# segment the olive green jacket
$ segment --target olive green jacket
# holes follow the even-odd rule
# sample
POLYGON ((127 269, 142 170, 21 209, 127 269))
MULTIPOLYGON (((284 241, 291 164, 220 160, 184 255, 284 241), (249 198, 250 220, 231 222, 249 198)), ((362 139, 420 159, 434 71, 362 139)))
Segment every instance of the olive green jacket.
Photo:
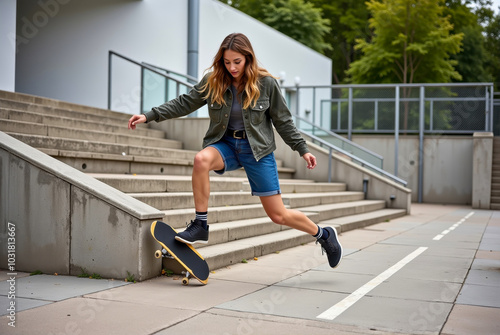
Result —
MULTIPOLYGON (((242 110, 245 129, 254 156, 257 161, 274 151, 276 148, 273 125, 279 134, 288 145, 302 156, 309 151, 305 141, 297 130, 293 122, 291 113, 287 107, 277 82, 274 78, 267 76, 259 79, 260 96, 254 107, 242 110)), ((154 107, 151 111, 144 113, 148 122, 154 121, 158 122, 187 115, 207 104, 210 118, 210 124, 203 141, 203 148, 220 140, 224 135, 228 126, 233 96, 229 86, 224 94, 225 104, 221 105, 204 98, 201 88, 207 80, 207 74, 191 91, 163 104, 158 107, 154 107)))

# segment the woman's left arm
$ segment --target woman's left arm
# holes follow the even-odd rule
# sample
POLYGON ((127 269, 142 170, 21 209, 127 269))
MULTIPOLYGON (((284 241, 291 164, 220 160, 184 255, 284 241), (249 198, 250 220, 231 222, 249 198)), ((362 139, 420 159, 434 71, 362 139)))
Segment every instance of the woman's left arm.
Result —
POLYGON ((272 81, 268 92, 270 101, 270 105, 269 110, 272 121, 278 133, 289 146, 294 150, 299 152, 300 156, 302 156, 307 163, 308 169, 313 169, 316 165, 316 157, 310 153, 308 148, 306 142, 296 128, 290 111, 287 106, 278 84, 276 80, 270 77, 266 80, 272 81))

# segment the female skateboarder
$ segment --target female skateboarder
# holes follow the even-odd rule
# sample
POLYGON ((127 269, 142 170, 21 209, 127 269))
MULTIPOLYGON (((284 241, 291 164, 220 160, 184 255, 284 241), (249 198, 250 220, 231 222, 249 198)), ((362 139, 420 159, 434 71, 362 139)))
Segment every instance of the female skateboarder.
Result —
POLYGON ((337 267, 342 257, 342 247, 338 240, 336 230, 329 227, 321 228, 300 211, 285 208, 282 200, 278 177, 277 166, 273 152, 276 148, 273 129, 273 124, 282 139, 305 160, 308 168, 313 169, 316 165, 316 158, 309 151, 305 141, 296 129, 276 79, 266 70, 259 67, 251 44, 247 37, 240 33, 232 33, 224 39, 214 59, 211 69, 191 91, 165 103, 141 115, 133 115, 127 124, 130 129, 135 129, 137 124, 154 121, 158 122, 187 115, 208 103, 210 124, 203 141, 203 149, 195 155, 192 177, 192 183, 196 215, 186 229, 177 235, 176 239, 185 243, 207 243, 209 232, 207 221, 208 203, 210 190, 209 181, 209 172, 214 171, 219 174, 244 167, 251 187, 252 195, 259 196, 264 209, 272 221, 310 234, 315 237, 327 254, 330 267, 337 267))

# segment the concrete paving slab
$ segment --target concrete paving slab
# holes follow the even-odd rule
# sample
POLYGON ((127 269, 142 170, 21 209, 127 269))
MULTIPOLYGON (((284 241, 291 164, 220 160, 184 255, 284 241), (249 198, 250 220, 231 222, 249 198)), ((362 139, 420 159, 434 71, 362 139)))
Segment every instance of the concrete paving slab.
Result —
POLYGON ((243 312, 266 314, 304 319, 310 319, 315 320, 318 315, 335 304, 339 302, 347 296, 347 294, 332 292, 286 287, 272 286, 234 300, 226 302, 216 306, 217 308, 243 312))
MULTIPOLYGON (((475 254, 475 250, 471 249, 462 249, 445 247, 438 244, 434 244, 434 246, 428 248, 425 252, 426 255, 431 256, 457 257, 462 258, 473 259, 475 254)), ((388 253, 392 253, 402 255, 408 254, 412 252, 416 249, 415 246, 395 245, 389 244, 379 243, 372 246, 368 249, 365 250, 372 253, 377 252, 388 253)))
POLYGON ((500 286, 490 286, 480 285, 464 284, 460 293, 456 301, 457 304, 470 305, 474 305, 479 306, 500 308, 500 286))
POLYGON ((309 271, 294 277, 285 280, 275 285, 286 287, 325 291, 349 294, 365 284, 374 277, 371 275, 361 274, 343 273, 330 269, 330 271, 309 271))
POLYGON ((249 261, 248 264, 237 264, 216 270, 215 273, 210 274, 210 279, 217 279, 258 284, 265 285, 271 285, 304 272, 306 270, 294 269, 285 269, 281 267, 261 265, 260 261, 249 261))
MULTIPOLYGON (((179 277, 165 277, 161 277, 127 286, 108 290, 108 300, 117 300, 134 304, 176 308, 195 311, 203 311, 223 302, 234 299, 261 289, 266 286, 257 284, 236 282, 224 280, 218 280, 209 278, 208 285, 203 285, 194 279, 190 280, 189 286, 183 286, 179 277)), ((99 297, 99 293, 84 296, 88 298, 94 298, 99 297)))
POLYGON ((462 283, 467 275, 472 260, 462 258, 429 256, 424 253, 403 268, 394 275, 395 278, 409 278, 425 280, 443 281, 447 282, 462 283))
MULTIPOLYGON (((113 334, 121 335, 127 334, 142 335, 151 334, 198 314, 197 312, 148 304, 139 305, 132 303, 79 297, 55 303, 18 313, 15 330, 16 334, 113 334)), ((6 317, 1 317, 0 322, 0 334, 12 334, 12 328, 8 325, 6 317)))
POLYGON ((420 235, 408 236, 406 235, 402 236, 400 235, 380 242, 380 243, 387 244, 411 245, 416 246, 431 247, 439 244, 439 245, 451 248, 470 249, 476 250, 480 244, 477 242, 470 242, 448 241, 445 237, 439 241, 434 241, 433 238, 435 236, 428 236, 420 235))
POLYGON ((441 335, 468 335, 472 334, 491 335, 496 335, 500 334, 500 322, 496 322, 492 320, 500 320, 500 309, 477 306, 462 305, 458 304, 454 306, 442 331, 441 335))
MULTIPOLYGON (((193 334, 216 335, 243 334, 267 334, 280 335, 303 334, 328 335, 334 334, 341 335, 366 334, 368 330, 356 327, 325 323, 321 321, 317 321, 280 317, 269 315, 229 311, 217 309, 211 309, 207 313, 201 314, 178 324, 172 327, 159 332, 155 335, 185 334, 189 333, 193 334)), ((376 335, 377 332, 370 332, 376 335)))
POLYGON ((0 316, 7 315, 11 314, 9 309, 7 308, 11 308, 11 302, 15 303, 14 307, 16 313, 29 309, 38 307, 52 303, 52 301, 47 301, 31 299, 17 298, 13 299, 9 299, 8 296, 0 296, 0 316))
MULTIPOLYGON (((4 270, 0 270, 0 282, 3 281, 5 281, 11 278, 12 277, 8 271, 4 270)), ((21 272, 16 272, 16 274, 15 276, 17 279, 30 276, 30 274, 29 273, 21 272)), ((3 293, 1 292, 0 292, 1 295, 3 293)))
POLYGON ((378 286, 368 294, 371 296, 385 297, 409 300, 419 300, 433 302, 442 302, 453 303, 460 291, 462 284, 441 281, 423 280, 417 279, 392 277, 378 286))
POLYGON ((438 334, 444 323, 453 305, 448 303, 419 301, 415 300, 405 300, 381 297, 365 297, 348 309, 334 320, 334 322, 343 324, 354 325, 361 327, 365 327, 371 330, 387 331, 391 332, 409 334, 438 334))
MULTIPOLYGON (((91 293, 109 289, 115 287, 127 285, 128 283, 122 281, 112 280, 101 280, 68 276, 37 275, 16 279, 16 297, 21 298, 33 299, 49 301, 58 301, 91 293)), ((4 292, 8 292, 8 282, 0 282, 0 295, 4 292)))
POLYGON ((489 259, 500 260, 500 251, 482 250, 478 250, 476 254, 476 259, 489 259))
POLYGON ((484 237, 481 242, 479 246, 480 251, 481 250, 494 251, 500 251, 500 246, 499 239, 494 237, 484 237))

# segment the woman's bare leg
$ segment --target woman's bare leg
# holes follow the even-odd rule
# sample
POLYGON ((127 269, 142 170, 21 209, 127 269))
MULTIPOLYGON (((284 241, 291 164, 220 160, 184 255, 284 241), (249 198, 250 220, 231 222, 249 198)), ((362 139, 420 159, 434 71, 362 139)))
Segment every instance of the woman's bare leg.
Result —
POLYGON ((212 147, 207 147, 196 154, 194 162, 192 177, 192 186, 195 205, 195 210, 199 212, 206 212, 208 209, 208 201, 210 193, 209 172, 213 170, 222 170, 224 167, 224 163, 218 150, 212 147))
POLYGON ((267 214, 271 219, 275 223, 287 226, 307 233, 313 235, 317 234, 318 230, 318 226, 303 213, 299 211, 291 209, 287 209, 284 205, 282 199, 281 194, 277 194, 272 196, 266 196, 260 197, 261 202, 267 214))

